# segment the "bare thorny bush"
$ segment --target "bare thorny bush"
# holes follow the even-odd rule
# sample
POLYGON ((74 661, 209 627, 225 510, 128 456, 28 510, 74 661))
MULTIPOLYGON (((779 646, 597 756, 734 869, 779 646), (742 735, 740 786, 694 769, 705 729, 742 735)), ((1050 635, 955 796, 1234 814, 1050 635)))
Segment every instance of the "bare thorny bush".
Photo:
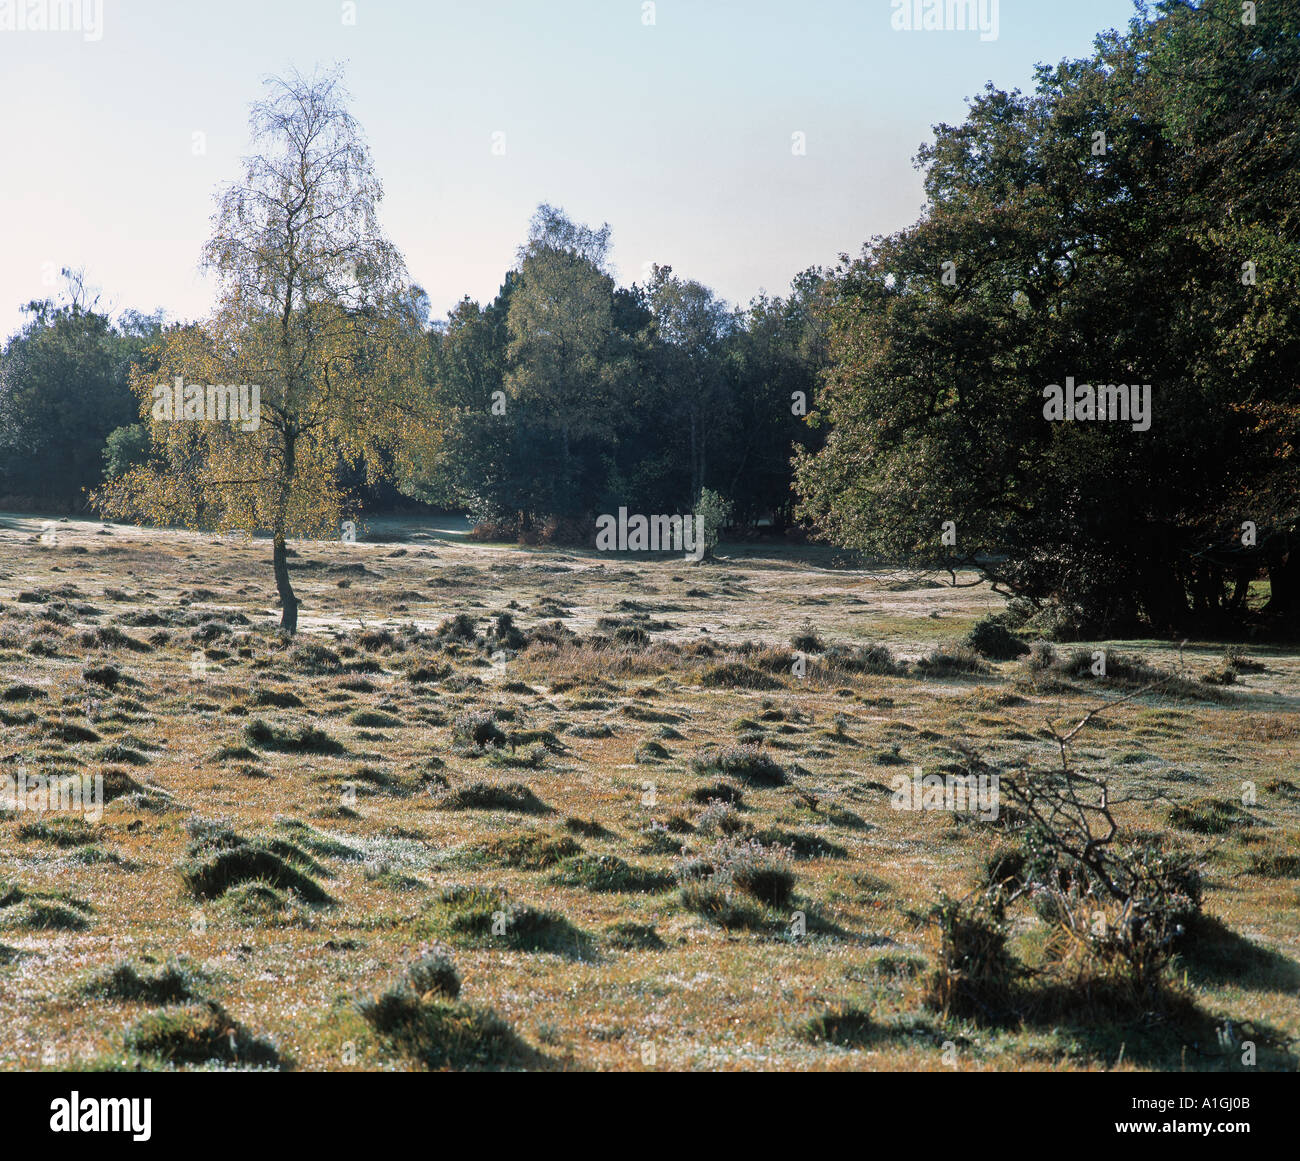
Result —
POLYGON ((1042 994, 1082 1007, 1105 1003, 1148 1011, 1163 1006, 1165 969, 1187 927, 1201 908, 1200 874, 1187 856, 1165 852, 1157 846, 1122 844, 1115 810, 1128 803, 1156 801, 1161 793, 1115 795, 1105 777, 1080 770, 1071 754, 1071 743, 1097 715, 1156 687, 1157 681, 1095 708, 1064 734, 1049 721, 1046 728, 1059 753, 1059 765, 1003 773, 967 744, 956 746, 970 775, 997 776, 1004 817, 1018 824, 1020 847, 993 857, 985 886, 962 899, 944 898, 930 913, 939 935, 939 964, 926 999, 945 1014, 991 1019, 1023 1014, 1036 1003, 1034 994, 1016 991, 1016 982, 1028 974, 1048 974, 1056 987, 1042 994), (1026 901, 1050 928, 1046 948, 1048 968, 1031 973, 1008 952, 1009 910, 1026 901))

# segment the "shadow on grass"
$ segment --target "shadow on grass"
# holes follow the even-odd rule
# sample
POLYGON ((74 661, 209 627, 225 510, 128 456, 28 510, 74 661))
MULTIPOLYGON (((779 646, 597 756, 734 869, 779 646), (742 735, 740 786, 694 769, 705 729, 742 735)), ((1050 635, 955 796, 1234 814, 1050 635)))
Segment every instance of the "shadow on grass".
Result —
MULTIPOLYGON (((1015 1011, 983 1014, 974 1025, 1015 1037, 1049 1031, 1059 1041, 1061 1057, 1084 1057, 1099 1065, 1114 1067, 1123 1062, 1158 1071, 1236 1072, 1257 1071, 1294 1071, 1300 1062, 1281 1032, 1264 1024, 1235 1024, 1230 1030, 1183 994, 1166 994, 1158 1006, 1144 1012, 1121 992, 1096 985, 1085 992, 1073 985, 1053 985, 1017 991, 1012 1001, 1015 1011)), ((949 1042, 962 1049, 974 1044, 963 1032, 971 1023, 926 1012, 875 1019, 867 1008, 843 1002, 814 1014, 795 1030, 803 1041, 852 1049, 868 1049, 919 1041, 937 1049, 949 1042)))
POLYGON ((885 1021, 877 1021, 864 1009, 848 1003, 842 1003, 827 1008, 804 1022, 795 1030, 799 1038, 813 1044, 827 1044, 842 1048, 857 1049, 884 1047, 902 1041, 923 1041, 938 1048, 947 1040, 962 1047, 966 1042, 964 1038, 955 1038, 950 1032, 928 1018, 912 1016, 895 1017, 885 1021))
POLYGON ((1300 964, 1266 947, 1261 947, 1226 927, 1217 918, 1201 915, 1190 923, 1185 947, 1173 966, 1172 973, 1176 976, 1185 971, 1189 982, 1202 987, 1232 984, 1249 990, 1294 992, 1300 989, 1300 964))
POLYGON ((1191 997, 1179 992, 1168 992, 1158 1005, 1144 1011, 1136 1009, 1125 995, 1111 997, 1095 989, 1092 997, 1095 1014, 1090 1021, 1087 1007, 1081 1007, 1076 987, 1045 988, 1038 998, 1044 1006, 1033 1023, 1069 1035, 1078 1049, 1100 1063, 1116 1064, 1120 1059, 1161 1071, 1251 1072, 1260 1071, 1295 1071, 1300 1062, 1283 1032, 1260 1023, 1234 1024, 1226 1028, 1223 1020, 1200 1008, 1191 997), (1245 1044, 1248 1040, 1254 1047, 1248 1053, 1245 1044))
POLYGON ((430 1000, 409 996, 383 1005, 362 1005, 363 1015, 387 1048, 431 1070, 478 1071, 549 1071, 556 1067, 555 1062, 528 1044, 494 1010, 448 1000, 430 1000))
POLYGON ((571 960, 592 962, 600 958, 595 940, 560 914, 512 901, 503 888, 453 885, 444 889, 426 911, 420 926, 458 946, 491 947, 527 952, 552 953, 571 960))
POLYGON ((1113 1067, 1125 1062, 1160 1071, 1295 1071, 1300 1062, 1283 1032, 1263 1024, 1235 1024, 1226 1039, 1224 1019, 1202 1009, 1186 991, 1166 985, 1157 995, 1141 999, 1121 980, 1093 979, 1075 981, 1023 983, 1013 988, 1004 1010, 970 1013, 977 1025, 1013 1034, 1025 1031, 1049 1031, 1067 1045, 1096 1063, 1113 1067), (1245 1052, 1245 1040, 1254 1044, 1253 1054, 1245 1052))

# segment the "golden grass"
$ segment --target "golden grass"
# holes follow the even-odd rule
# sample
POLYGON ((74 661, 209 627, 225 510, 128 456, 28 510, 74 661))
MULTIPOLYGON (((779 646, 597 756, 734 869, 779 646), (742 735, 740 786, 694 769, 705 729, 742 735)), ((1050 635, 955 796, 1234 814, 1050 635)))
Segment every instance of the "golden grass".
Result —
MULTIPOLYGON (((290 649, 277 640, 267 544, 77 522, 59 525, 54 548, 37 544, 41 521, 0 517, 0 691, 26 683, 47 696, 0 702, 0 763, 73 774, 123 770, 144 789, 109 802, 89 844, 17 838, 32 814, 0 814, 0 884, 88 903, 84 930, 37 929, 0 924, 0 1067, 16 1070, 119 1054, 140 1007, 87 994, 84 983, 120 963, 186 962, 233 1018, 302 1069, 417 1067, 359 1017, 353 1005, 402 972, 431 938, 449 941, 468 1006, 498 1014, 528 1046, 530 1067, 597 1069, 1107 1069, 1126 1044, 1122 1068, 1233 1068, 1235 1058, 1189 1050, 1177 1035, 1087 1022, 996 1029, 938 1017, 920 1004, 934 943, 920 916, 939 895, 969 892, 1003 832, 940 814, 891 810, 889 788, 898 773, 947 761, 946 740, 971 740, 1001 763, 1052 759, 1042 722, 1078 720, 1104 693, 1079 681, 1035 692, 1020 662, 993 663, 991 674, 935 680, 830 671, 814 656, 802 681, 783 667, 791 637, 809 622, 825 644, 882 644, 912 662, 1001 604, 986 588, 920 588, 899 575, 829 568, 817 551, 735 552, 712 566, 412 538, 403 543, 295 544, 303 633, 290 649), (837 857, 794 858, 794 902, 779 912, 751 899, 757 926, 721 928, 682 904, 678 890, 592 890, 554 865, 575 852, 616 857, 638 871, 669 873, 718 839, 692 828, 707 807, 690 793, 719 778, 692 770, 692 759, 745 733, 789 773, 786 786, 742 785, 745 832, 820 839, 837 857), (332 905, 310 906, 286 891, 196 900, 181 884, 194 820, 220 820, 249 841, 291 843, 315 862, 332 905), (509 904, 555 914, 577 933, 570 945, 540 952, 451 930, 441 892, 457 884, 502 889, 509 904), (536 643, 502 662, 489 649, 424 640, 403 648, 403 625, 428 633, 459 612, 477 618, 480 635, 505 610, 525 634, 559 619, 581 639, 536 643), (475 786, 528 789, 543 812, 449 808, 449 797, 475 786), (291 734, 316 729, 343 746, 343 754, 266 747, 244 729, 258 719, 291 734), (456 721, 470 711, 496 711, 508 744, 478 753, 455 738, 456 721), (601 617, 656 624, 645 649, 593 644, 601 617), (776 690, 705 685, 708 667, 735 662, 772 677, 776 690), (151 651, 81 641, 83 631, 115 626, 151 651), (296 651, 313 643, 336 651, 345 671, 310 663, 296 651), (234 621, 248 621, 196 641, 199 620, 234 621), (82 674, 110 663, 122 674, 112 687, 82 674), (408 680, 415 659, 433 663, 432 680, 408 680)), ((1121 820, 1133 833, 1164 835, 1202 859, 1209 879, 1201 950, 1176 962, 1177 984, 1206 1019, 1253 1023, 1281 1043, 1300 1034, 1300 885, 1281 856, 1300 850, 1300 776, 1294 771, 1300 656, 1278 649, 1257 652, 1267 669, 1241 677, 1233 704, 1138 698, 1080 736, 1079 757, 1122 790, 1162 790, 1168 800, 1122 807, 1121 820), (1250 822, 1215 834, 1171 829, 1170 806, 1210 798, 1241 802, 1250 822)), ((1161 642, 1111 642, 1107 646, 1170 668, 1177 653, 1161 642)), ((1221 665, 1221 648, 1208 644, 1185 653, 1192 677, 1221 665)), ((1031 963, 1043 934, 1030 926, 1013 934, 1012 950, 1031 963)))

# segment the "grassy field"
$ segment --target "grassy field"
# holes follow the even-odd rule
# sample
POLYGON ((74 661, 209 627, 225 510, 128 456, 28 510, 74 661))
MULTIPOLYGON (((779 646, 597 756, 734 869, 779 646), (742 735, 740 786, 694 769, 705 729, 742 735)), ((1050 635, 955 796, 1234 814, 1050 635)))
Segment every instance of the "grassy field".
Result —
POLYGON ((725 546, 713 564, 476 544, 391 521, 369 531, 384 542, 295 544, 303 632, 281 639, 267 542, 0 516, 0 764, 57 781, 104 775, 102 819, 10 809, 0 826, 0 1067, 168 1067, 924 1070, 1296 1069, 1300 1031, 1300 655, 1259 646, 1228 686, 1198 680, 1224 669, 1223 645, 1107 641, 1107 653, 1186 672, 1187 681, 1115 706, 1075 739, 1080 767, 1110 779, 1124 836, 1196 857, 1205 897, 1168 967, 1160 1004, 1110 1007, 1082 976, 1064 983, 1047 922, 1022 908, 1012 919, 1009 948, 1026 972, 1022 989, 1055 987, 1064 1000, 993 1018, 947 1016, 930 1001, 938 947, 929 911, 942 894, 965 896, 1018 838, 1009 823, 890 806, 896 776, 952 762, 954 742, 973 743, 1001 770, 1059 761, 1044 721, 1066 728, 1123 687, 1019 658, 972 671, 926 659, 1003 602, 985 587, 945 588, 928 579, 848 568, 829 550, 725 546), (892 672, 870 672, 860 645, 886 646, 892 672), (793 637, 808 656, 805 678, 791 672, 793 637))

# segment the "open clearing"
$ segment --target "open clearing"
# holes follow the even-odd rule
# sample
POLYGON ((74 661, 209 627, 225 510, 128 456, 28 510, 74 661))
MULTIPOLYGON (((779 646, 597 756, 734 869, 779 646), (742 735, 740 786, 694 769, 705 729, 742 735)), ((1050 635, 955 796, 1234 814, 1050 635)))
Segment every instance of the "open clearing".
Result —
MULTIPOLYGON (((1079 737, 1080 765, 1150 799, 1121 809, 1126 832, 1198 855, 1206 880, 1204 916, 1170 973, 1192 1015, 993 1026, 942 1018, 921 1003, 935 948, 924 914, 940 895, 970 892, 1008 829, 947 813, 892 810, 894 777, 952 761, 951 742, 973 742, 1001 767, 1054 760, 1043 719, 1068 726, 1110 695, 1102 679, 1048 679, 1021 660, 990 663, 986 674, 860 673, 811 650, 806 679, 790 673, 790 638, 810 626, 823 646, 880 644, 913 664, 1003 604, 991 591, 843 567, 831 550, 726 546, 713 564, 469 543, 412 521, 376 521, 363 544, 295 543, 292 570, 304 630, 290 643, 277 636, 269 542, 0 515, 0 763, 57 780, 104 774, 108 800, 98 821, 0 812, 0 1068, 220 1061, 220 1053, 175 1051, 177 1027, 219 1002, 232 1062, 314 1069, 420 1067, 421 1053, 385 1037, 357 1012, 431 944, 449 947, 462 983, 443 1035, 450 1066, 623 1069, 1238 1069, 1240 1041, 1257 1041, 1259 1068, 1295 1070, 1300 1022, 1300 655, 1271 647, 1248 650, 1260 666, 1202 697, 1146 695, 1112 709, 1079 737), (777 872, 750 889, 702 890, 701 870, 742 839, 774 852, 777 872), (767 754, 773 767, 709 769, 707 756, 732 745, 767 754), (817 1019, 835 1011, 865 1014, 857 1030, 817 1019)), ((1105 648, 1174 668, 1171 642, 1107 642, 1105 648)), ((1188 644, 1181 657, 1192 679, 1222 666, 1222 646, 1188 644)), ((1041 930, 1022 923, 1012 946, 1031 967, 1045 954, 1041 930)))

